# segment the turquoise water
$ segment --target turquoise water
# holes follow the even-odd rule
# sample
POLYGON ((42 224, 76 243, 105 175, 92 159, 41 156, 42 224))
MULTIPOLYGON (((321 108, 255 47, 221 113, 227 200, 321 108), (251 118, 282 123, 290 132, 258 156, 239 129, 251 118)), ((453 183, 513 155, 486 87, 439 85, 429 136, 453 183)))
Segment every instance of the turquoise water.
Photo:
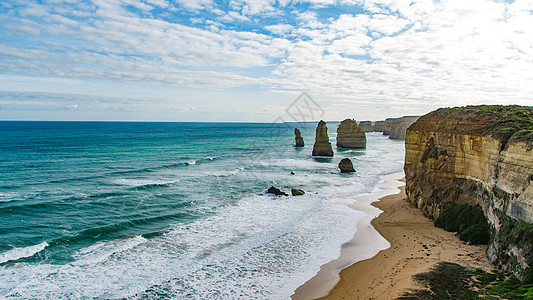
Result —
MULTIPOLYGON (((288 298, 293 290, 315 274, 321 265, 337 257, 342 244, 350 239, 356 229, 354 225, 364 214, 349 208, 354 195, 373 192, 384 175, 403 171, 403 142, 390 140, 378 133, 369 133, 367 150, 337 150, 333 159, 318 159, 310 157, 316 124, 298 124, 306 143, 306 148, 294 148, 293 124, 178 123, 90 122, 0 122, 0 269, 0 296, 20 298, 101 298, 278 299, 288 298), (307 194, 299 197, 277 197, 263 193, 272 185, 289 192, 291 187, 303 189, 307 194), (340 174, 336 166, 343 157, 352 158, 357 174, 340 174)), ((332 144, 338 123, 328 123, 332 144)))

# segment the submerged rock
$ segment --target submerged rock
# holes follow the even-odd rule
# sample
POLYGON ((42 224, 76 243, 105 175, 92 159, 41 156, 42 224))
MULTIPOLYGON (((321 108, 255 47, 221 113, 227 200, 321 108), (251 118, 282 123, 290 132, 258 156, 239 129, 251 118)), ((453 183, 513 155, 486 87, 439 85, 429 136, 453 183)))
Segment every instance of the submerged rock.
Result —
POLYGON ((299 129, 295 128, 294 132, 295 134, 295 147, 304 147, 304 141, 302 137, 301 136, 301 131, 300 133, 299 129))
POLYGON ((287 196, 289 195, 279 189, 272 186, 267 190, 266 194, 267 193, 272 194, 279 196, 284 195, 282 196, 287 196))
POLYGON ((299 189, 292 188, 291 190, 291 194, 294 196, 304 195, 306 193, 303 190, 299 189))
POLYGON ((355 172, 353 165, 350 159, 348 158, 344 158, 339 162, 338 166, 341 172, 341 173, 354 172, 355 172))
POLYGON ((329 139, 327 131, 327 127, 325 122, 321 120, 318 125, 316 130, 316 134, 315 141, 312 154, 314 156, 333 156, 333 152, 331 144, 329 141, 329 139))
POLYGON ((342 121, 337 129, 337 147, 348 148, 366 148, 366 135, 364 131, 360 128, 354 120, 347 119, 342 121))

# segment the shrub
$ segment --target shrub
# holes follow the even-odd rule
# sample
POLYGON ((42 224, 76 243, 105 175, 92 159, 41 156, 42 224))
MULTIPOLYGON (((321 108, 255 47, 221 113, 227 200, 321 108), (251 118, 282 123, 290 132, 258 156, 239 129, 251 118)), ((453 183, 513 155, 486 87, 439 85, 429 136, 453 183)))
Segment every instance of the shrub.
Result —
POLYGON ((489 240, 489 226, 482 210, 479 206, 459 205, 444 210, 442 214, 434 222, 435 226, 443 228, 448 231, 459 233, 459 238, 464 241, 474 244, 487 244, 489 240))

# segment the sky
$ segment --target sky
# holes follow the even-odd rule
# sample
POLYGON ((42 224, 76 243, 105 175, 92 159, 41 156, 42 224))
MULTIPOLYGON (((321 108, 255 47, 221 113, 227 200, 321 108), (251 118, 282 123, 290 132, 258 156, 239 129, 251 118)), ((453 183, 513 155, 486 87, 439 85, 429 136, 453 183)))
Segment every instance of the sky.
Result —
POLYGON ((336 120, 351 118, 358 120, 379 120, 407 115, 422 115, 440 107, 486 104, 508 104, 533 105, 533 1, 439 0, 175 0, 1 0, 0 5, 0 120, 90 120, 267 122, 319 119, 336 120), (293 111, 310 103, 313 110, 301 120, 293 111))

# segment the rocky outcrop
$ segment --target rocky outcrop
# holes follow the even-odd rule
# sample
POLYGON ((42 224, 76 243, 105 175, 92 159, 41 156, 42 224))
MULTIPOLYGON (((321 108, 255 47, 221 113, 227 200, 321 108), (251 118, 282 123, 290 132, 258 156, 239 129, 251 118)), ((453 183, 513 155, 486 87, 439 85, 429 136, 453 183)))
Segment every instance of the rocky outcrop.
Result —
POLYGON ((393 119, 390 124, 390 134, 389 138, 394 139, 405 140, 406 134, 407 129, 415 122, 421 117, 419 116, 404 116, 404 117, 393 119))
POLYGON ((333 152, 331 144, 329 141, 329 137, 327 131, 327 127, 325 122, 321 120, 318 125, 316 130, 315 143, 314 143, 312 155, 315 156, 333 156, 333 152))
POLYGON ((279 189, 272 186, 266 191, 266 193, 273 194, 279 196, 287 196, 289 195, 279 189))
POLYGON ((391 134, 392 122, 397 118, 388 118, 384 121, 383 130, 383 135, 389 135, 391 134))
POLYGON ((406 190, 409 201, 419 208, 427 215, 434 218, 438 217, 446 208, 461 204, 480 205, 491 226, 491 239, 488 252, 491 261, 497 266, 512 272, 523 280, 533 279, 533 225, 533 176, 533 108, 514 106, 507 107, 497 106, 482 106, 476 107, 439 109, 422 117, 407 130, 405 161, 406 190))
POLYGON ((306 193, 303 190, 299 189, 292 188, 291 191, 292 196, 296 196, 303 195, 306 193))
POLYGON ((352 162, 349 158, 344 158, 339 162, 338 166, 341 172, 342 173, 355 172, 352 162))
POLYGON ((384 132, 385 130, 385 121, 376 121, 374 125, 374 131, 379 132, 384 132))
POLYGON ((347 119, 342 121, 337 129, 337 147, 348 148, 353 148, 357 149, 366 147, 366 137, 365 133, 357 124, 354 120, 347 119))
POLYGON ((300 133, 299 129, 295 128, 294 130, 295 136, 295 147, 304 147, 304 141, 302 137, 301 136, 301 131, 300 133))
POLYGON ((374 130, 374 126, 373 126, 371 121, 362 121, 359 123, 359 127, 365 132, 373 132, 374 130))

